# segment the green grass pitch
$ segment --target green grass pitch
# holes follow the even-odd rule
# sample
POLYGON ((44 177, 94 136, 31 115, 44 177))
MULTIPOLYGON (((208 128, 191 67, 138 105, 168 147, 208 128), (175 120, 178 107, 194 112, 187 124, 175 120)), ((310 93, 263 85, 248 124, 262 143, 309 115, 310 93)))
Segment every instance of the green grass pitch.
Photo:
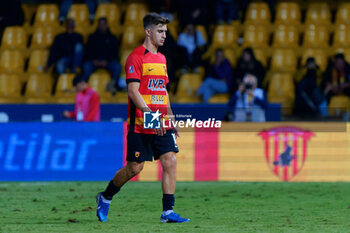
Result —
POLYGON ((104 232, 350 232, 350 183, 253 183, 223 182, 178 182, 177 186, 175 210, 185 217, 191 218, 191 223, 175 224, 165 224, 159 222, 161 211, 161 187, 159 182, 131 182, 124 186, 121 191, 112 202, 107 223, 99 223, 95 214, 95 195, 106 186, 108 182, 47 182, 7 183, 1 182, 0 187, 0 233, 17 232, 80 232, 85 233, 104 232))

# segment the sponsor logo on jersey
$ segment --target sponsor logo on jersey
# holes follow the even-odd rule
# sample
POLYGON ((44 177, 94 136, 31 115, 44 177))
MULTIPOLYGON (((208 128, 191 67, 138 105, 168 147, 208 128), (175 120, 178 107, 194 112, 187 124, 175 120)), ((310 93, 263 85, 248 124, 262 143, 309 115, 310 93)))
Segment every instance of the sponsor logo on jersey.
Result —
POLYGON ((164 102, 165 96, 163 95, 152 95, 151 98, 151 104, 164 104, 164 102))
POLYGON ((162 91, 166 90, 165 85, 165 81, 162 79, 149 79, 148 88, 149 89, 153 91, 157 90, 158 91, 162 91))

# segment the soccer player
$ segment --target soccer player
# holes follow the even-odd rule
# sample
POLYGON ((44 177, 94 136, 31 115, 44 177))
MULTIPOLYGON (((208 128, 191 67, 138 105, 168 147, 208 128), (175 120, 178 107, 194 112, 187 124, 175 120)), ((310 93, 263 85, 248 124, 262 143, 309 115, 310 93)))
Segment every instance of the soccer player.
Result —
POLYGON ((191 221, 189 219, 183 218, 172 210, 175 202, 174 195, 176 183, 176 154, 178 150, 176 139, 179 135, 177 127, 165 129, 162 125, 159 129, 145 129, 143 126, 143 113, 160 111, 162 119, 168 115, 170 122, 174 120, 166 87, 168 80, 166 66, 166 58, 162 54, 158 52, 158 47, 163 45, 166 37, 167 26, 169 20, 155 13, 148 13, 143 19, 145 35, 144 43, 133 51, 129 56, 125 64, 127 86, 129 99, 128 108, 127 162, 126 166, 117 171, 114 177, 109 183, 105 191, 97 194, 97 214, 99 221, 103 222, 107 221, 108 210, 113 196, 118 193, 123 185, 133 177, 140 173, 143 168, 145 161, 152 161, 152 157, 156 160, 160 159, 163 170, 162 178, 163 202, 163 210, 160 220, 162 222, 175 222, 179 223, 191 221))

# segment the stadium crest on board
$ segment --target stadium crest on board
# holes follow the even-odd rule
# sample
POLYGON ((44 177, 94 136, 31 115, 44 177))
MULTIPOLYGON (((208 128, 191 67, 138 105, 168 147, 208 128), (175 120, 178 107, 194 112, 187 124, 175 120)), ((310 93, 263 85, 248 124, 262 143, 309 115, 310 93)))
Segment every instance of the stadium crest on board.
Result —
POLYGON ((266 161, 268 165, 275 175, 279 177, 284 181, 289 181, 292 177, 296 176, 301 169, 302 169, 307 157, 307 144, 310 139, 315 133, 295 127, 288 127, 276 127, 260 132, 258 136, 261 136, 265 143, 265 155, 266 161))

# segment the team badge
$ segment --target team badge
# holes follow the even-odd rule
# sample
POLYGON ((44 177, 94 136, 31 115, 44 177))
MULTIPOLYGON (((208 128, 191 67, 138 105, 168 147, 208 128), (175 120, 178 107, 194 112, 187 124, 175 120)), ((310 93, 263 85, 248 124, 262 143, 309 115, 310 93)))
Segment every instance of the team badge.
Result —
POLYGON ((274 174, 280 178, 284 181, 289 181, 292 177, 296 176, 303 167, 306 160, 307 154, 307 144, 311 137, 314 136, 314 133, 295 127, 276 127, 260 132, 259 134, 265 142, 265 158, 268 165, 274 174))
POLYGON ((137 159, 140 155, 140 152, 135 152, 135 156, 137 159))
POLYGON ((129 66, 129 74, 130 74, 134 73, 134 66, 129 66))

